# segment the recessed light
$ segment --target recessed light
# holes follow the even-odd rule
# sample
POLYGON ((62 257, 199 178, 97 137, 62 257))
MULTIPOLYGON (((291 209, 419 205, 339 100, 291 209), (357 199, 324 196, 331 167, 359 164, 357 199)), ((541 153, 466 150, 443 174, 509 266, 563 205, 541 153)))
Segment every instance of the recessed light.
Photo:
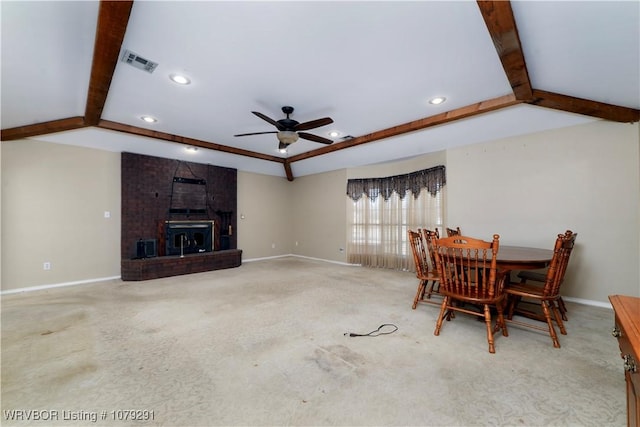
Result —
POLYGON ((338 131, 333 130, 335 131, 330 131, 328 134, 330 137, 335 138, 341 135, 342 134, 338 131))
POLYGON ((287 152, 287 148, 280 148, 279 150, 278 148, 278 152, 284 154, 288 153, 287 152))
POLYGON ((435 97, 431 99, 428 102, 433 105, 438 105, 443 103, 447 100, 446 99, 445 97, 435 97))
POLYGON ((145 115, 140 117, 141 119, 142 120, 148 123, 154 123, 158 121, 157 119, 151 116, 145 115))
POLYGON ((179 74, 170 74, 170 79, 176 83, 183 85, 187 85, 191 82, 189 78, 183 75, 179 74))

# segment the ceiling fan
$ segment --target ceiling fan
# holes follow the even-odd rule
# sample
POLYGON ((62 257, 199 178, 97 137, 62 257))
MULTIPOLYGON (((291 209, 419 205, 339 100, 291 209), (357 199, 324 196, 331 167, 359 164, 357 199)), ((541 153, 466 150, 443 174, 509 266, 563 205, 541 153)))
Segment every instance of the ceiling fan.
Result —
POLYGON ((276 133, 279 141, 279 149, 284 150, 291 144, 295 142, 300 138, 324 144, 332 144, 332 140, 302 131, 313 129, 333 123, 332 119, 328 117, 323 118, 301 123, 288 117, 293 113, 294 108, 290 106, 283 106, 282 111, 287 117, 276 121, 259 112, 252 111, 252 113, 262 119, 276 127, 277 131, 260 132, 240 134, 234 135, 235 137, 276 133))

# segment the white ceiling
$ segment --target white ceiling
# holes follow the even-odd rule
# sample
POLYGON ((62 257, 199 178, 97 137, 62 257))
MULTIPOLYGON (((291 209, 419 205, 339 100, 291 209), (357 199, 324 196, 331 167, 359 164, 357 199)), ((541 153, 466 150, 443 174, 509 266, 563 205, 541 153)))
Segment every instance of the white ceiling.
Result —
MULTIPOLYGON (((477 3, 468 1, 322 1, 234 2, 208 1, 135 1, 121 50, 127 49, 159 64, 151 75, 118 60, 101 119, 277 157, 297 155, 326 146, 302 139, 290 146, 287 155, 279 154, 275 134, 237 137, 233 134, 276 130, 273 126, 250 113, 257 110, 276 120, 283 118, 282 105, 295 106, 292 118, 303 122, 329 116, 335 123, 307 132, 326 137, 330 130, 357 137, 512 93, 512 89, 477 3), (191 77, 192 84, 180 87, 168 79, 170 73, 183 73, 191 77), (427 102, 432 96, 446 96, 447 102, 436 107, 427 102), (147 124, 139 119, 144 114, 158 118, 157 124, 147 124)), ((532 88, 640 110, 640 3, 636 1, 573 1, 563 2, 513 1, 512 5, 532 88)), ((1 1, 1 114, 2 130, 85 115, 99 6, 97 2, 30 1, 1 1)), ((598 118, 525 104, 518 105, 291 163, 294 177, 404 158, 457 146, 589 122, 598 118)), ((270 175, 285 176, 283 164, 204 148, 189 154, 184 145, 93 127, 32 137, 39 140, 117 151, 127 151, 225 166, 270 175)))

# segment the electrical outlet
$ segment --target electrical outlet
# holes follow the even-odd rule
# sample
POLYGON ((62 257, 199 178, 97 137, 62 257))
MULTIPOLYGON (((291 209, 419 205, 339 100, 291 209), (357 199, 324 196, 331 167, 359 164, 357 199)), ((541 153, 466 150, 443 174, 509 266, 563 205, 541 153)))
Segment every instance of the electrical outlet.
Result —
POLYGON ((339 252, 342 252, 340 253, 344 252, 344 248, 339 248, 339 252))
POLYGON ((295 246, 299 246, 297 245, 299 244, 297 240, 295 243, 295 246))
POLYGON ((111 212, 109 211, 104 211, 104 218, 110 218, 111 216, 111 212))
POLYGON ((274 243, 272 243, 271 247, 272 245, 272 249, 275 249, 276 248, 276 244, 274 243))
POLYGON ((46 270, 51 270, 51 263, 49 262, 44 262, 43 265, 43 269, 46 270))

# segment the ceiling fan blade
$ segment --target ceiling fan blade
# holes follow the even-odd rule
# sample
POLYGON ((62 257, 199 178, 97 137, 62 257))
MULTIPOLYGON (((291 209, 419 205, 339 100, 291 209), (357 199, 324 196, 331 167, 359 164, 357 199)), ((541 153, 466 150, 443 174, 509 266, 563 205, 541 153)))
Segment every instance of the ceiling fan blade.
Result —
POLYGON ((233 136, 235 137, 245 136, 254 135, 267 134, 271 134, 278 133, 277 131, 270 131, 266 132, 259 132, 251 133, 239 134, 233 136))
POLYGON ((253 114, 266 121, 274 126, 280 130, 285 130, 283 126, 276 121, 261 113, 260 112, 252 111, 253 114))
POLYGON ((332 144, 333 142, 332 140, 322 137, 304 132, 298 132, 298 136, 303 139, 325 144, 332 144))
POLYGON ((323 118, 301 123, 297 125, 296 125, 294 129, 295 131, 308 130, 327 125, 333 123, 332 119, 328 117, 323 118))

